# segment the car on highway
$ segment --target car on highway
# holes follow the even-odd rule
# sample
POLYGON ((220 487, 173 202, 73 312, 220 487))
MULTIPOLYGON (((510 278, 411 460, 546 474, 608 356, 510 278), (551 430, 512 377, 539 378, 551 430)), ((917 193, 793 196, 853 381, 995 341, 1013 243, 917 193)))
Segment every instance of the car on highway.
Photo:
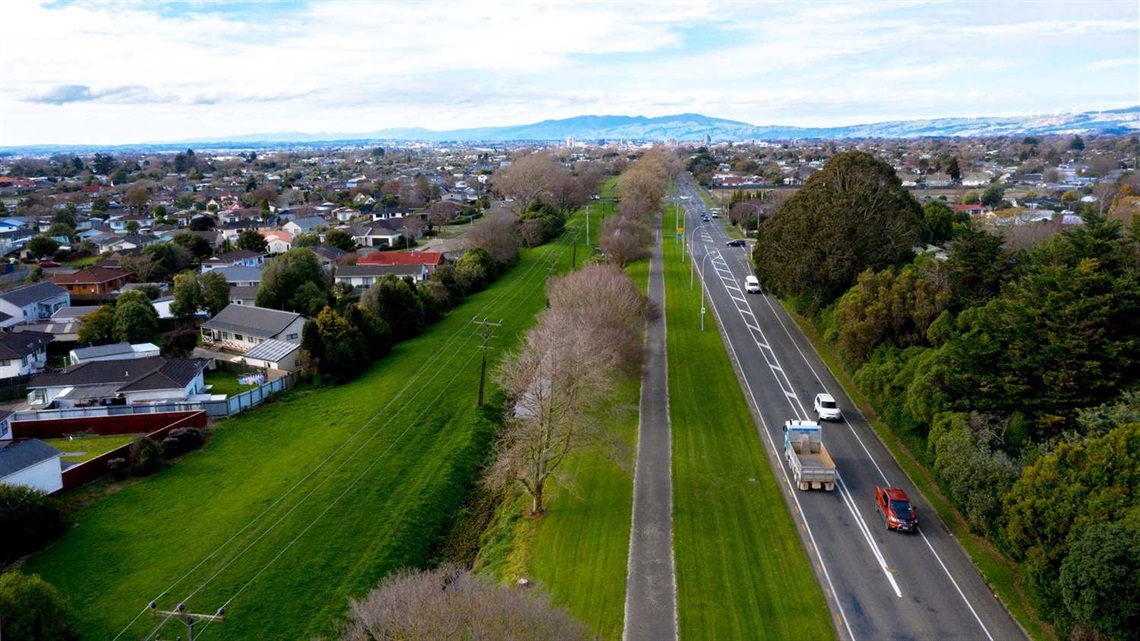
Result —
POLYGON ((756 276, 750 275, 745 278, 745 291, 749 293, 761 293, 761 288, 759 282, 756 276))
POLYGON ((830 394, 824 393, 820 393, 815 396, 813 405, 815 413, 820 420, 832 420, 837 421, 842 419, 842 414, 834 398, 830 394))
POLYGON ((917 531, 918 525, 917 515, 905 491, 896 487, 884 487, 875 486, 876 502, 876 511, 883 515, 887 529, 891 530, 912 532, 917 531))
POLYGON ((708 215, 703 215, 702 217, 702 221, 705 222, 710 222, 711 220, 708 215))
POLYGON ((731 239, 726 242, 726 246, 733 247, 743 247, 746 245, 746 241, 743 239, 731 239))

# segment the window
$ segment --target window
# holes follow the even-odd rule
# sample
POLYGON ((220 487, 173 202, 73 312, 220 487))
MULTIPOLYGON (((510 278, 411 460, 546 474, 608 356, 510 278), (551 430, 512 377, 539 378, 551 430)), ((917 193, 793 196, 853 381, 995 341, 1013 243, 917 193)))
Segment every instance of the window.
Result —
POLYGON ((234 340, 239 341, 243 341, 245 340, 242 334, 236 334, 235 332, 234 336, 234 340))
POLYGON ((287 340, 294 340, 298 339, 299 335, 298 333, 290 333, 292 334, 287 334, 286 339, 287 340))

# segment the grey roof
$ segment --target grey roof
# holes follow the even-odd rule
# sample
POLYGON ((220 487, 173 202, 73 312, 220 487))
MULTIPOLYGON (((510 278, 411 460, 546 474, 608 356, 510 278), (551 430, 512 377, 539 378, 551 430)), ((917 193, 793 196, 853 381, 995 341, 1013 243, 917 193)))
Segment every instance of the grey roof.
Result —
POLYGON ((231 283, 238 282, 246 282, 251 281, 256 282, 260 282, 262 270, 260 267, 236 266, 228 266, 226 267, 217 267, 213 271, 219 273, 225 277, 227 281, 231 283))
POLYGON ((336 272, 336 277, 340 278, 359 277, 367 277, 369 276, 378 277, 390 274, 395 275, 410 275, 415 276, 421 274, 425 269, 423 265, 361 265, 348 265, 339 267, 336 272))
POLYGON ((53 339, 52 334, 32 331, 8 333, 0 334, 0 359, 9 360, 21 359, 39 349, 46 349, 47 344, 53 339))
POLYGON ((259 286, 231 286, 229 293, 230 300, 255 300, 259 290, 259 286))
POLYGON ((69 319, 82 318, 100 308, 96 305, 89 305, 87 306, 65 306, 56 311, 52 316, 53 319, 69 319))
POLYGON ((183 387, 193 379, 204 364, 204 360, 168 359, 160 357, 138 359, 90 361, 72 367, 61 373, 39 374, 28 383, 28 388, 100 386, 118 384, 120 391, 137 391, 183 387))
POLYGON ((330 262, 334 262, 339 259, 348 254, 346 251, 326 244, 323 244, 308 248, 318 257, 318 260, 322 260, 330 262))
POLYGON ((202 324, 203 328, 237 332, 256 337, 270 338, 278 334, 301 316, 297 313, 245 305, 230 304, 210 320, 202 324))
POLYGON ((21 307, 44 300, 61 296, 67 294, 67 290, 51 282, 42 281, 37 283, 22 286, 0 293, 0 298, 16 306, 21 307))
POLYGON ((72 352, 78 360, 83 361, 89 359, 121 354, 130 354, 134 351, 130 343, 123 342, 123 343, 76 348, 72 352))
POLYGON ((63 453, 59 450, 37 439, 28 439, 0 449, 0 478, 7 477, 31 466, 53 458, 60 457, 63 453))
POLYGON ((308 217, 299 217, 293 218, 290 222, 300 227, 303 232, 308 232, 320 227, 328 227, 328 221, 319 216, 310 216, 308 217))
POLYGON ((272 339, 268 339, 263 341, 245 353, 245 358, 262 360, 270 362, 277 362, 295 350, 300 349, 300 344, 272 339))

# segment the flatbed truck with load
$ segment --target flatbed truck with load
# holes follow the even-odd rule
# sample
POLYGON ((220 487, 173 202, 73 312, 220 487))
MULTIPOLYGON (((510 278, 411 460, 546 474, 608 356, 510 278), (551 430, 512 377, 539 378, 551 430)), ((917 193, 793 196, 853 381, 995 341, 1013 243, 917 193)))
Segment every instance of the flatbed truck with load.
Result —
POLYGON ((817 422, 805 420, 790 420, 784 424, 785 456, 793 475, 793 479, 799 490, 818 489, 833 492, 837 476, 836 466, 823 443, 821 426, 817 422))

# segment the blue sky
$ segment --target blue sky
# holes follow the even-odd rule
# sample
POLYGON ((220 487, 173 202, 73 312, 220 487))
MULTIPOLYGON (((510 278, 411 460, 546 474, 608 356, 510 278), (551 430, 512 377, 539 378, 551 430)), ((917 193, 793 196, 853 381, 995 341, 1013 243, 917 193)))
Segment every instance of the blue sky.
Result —
POLYGON ((15 2, 5 6, 5 51, 0 56, 0 146, 46 143, 111 144, 274 132, 365 132, 390 127, 452 128, 515 124, 587 114, 664 115, 689 111, 763 125, 825 126, 932 117, 1041 114, 1116 108, 1140 104, 1140 4, 1136 0, 1093 2, 718 2, 661 0, 654 2, 335 1, 306 2, 117 2, 15 2))

